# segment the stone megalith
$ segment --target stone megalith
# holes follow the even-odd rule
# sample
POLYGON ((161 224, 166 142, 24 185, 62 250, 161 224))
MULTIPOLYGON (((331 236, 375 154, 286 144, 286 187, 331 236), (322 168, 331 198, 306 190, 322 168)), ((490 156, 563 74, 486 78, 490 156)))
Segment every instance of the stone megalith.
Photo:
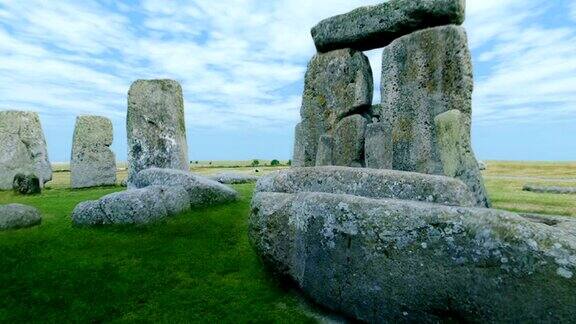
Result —
POLYGON ((382 169, 392 169, 392 157, 393 151, 391 133, 392 133, 390 125, 382 122, 378 122, 367 125, 365 137, 365 162, 367 168, 382 169))
POLYGON ((318 51, 323 52, 344 48, 353 48, 359 50, 369 50, 386 46, 395 39, 419 30, 442 25, 455 24, 459 25, 463 23, 465 18, 465 0, 392 0, 373 6, 360 7, 348 13, 328 18, 322 21, 312 29, 311 33, 318 51))
POLYGON ((422 30, 400 38, 384 48, 381 90, 382 101, 380 115, 382 120, 392 126, 393 169, 433 174, 445 174, 445 171, 456 172, 449 167, 445 166, 446 162, 467 167, 466 172, 457 172, 456 176, 463 180, 478 197, 479 206, 489 206, 479 170, 473 154, 470 141, 471 105, 473 87, 472 64, 465 31, 462 27, 451 25, 422 30), (436 116, 455 109, 461 113, 460 133, 464 136, 459 143, 459 149, 467 154, 460 156, 452 156, 459 161, 443 160, 438 140, 435 121, 436 116))
POLYGON ((9 204, 7 205, 0 205, 0 231, 3 230, 23 228, 26 228, 38 225, 41 223, 42 218, 40 213, 37 209, 33 207, 20 204, 9 204))
POLYGON ((71 188, 83 188, 107 185, 114 185, 116 182, 116 165, 115 156, 110 147, 113 141, 113 127, 111 121, 105 117, 93 116, 79 116, 76 120, 73 142, 71 161, 71 188))
POLYGON ((52 179, 52 171, 48 156, 46 143, 38 114, 33 112, 13 111, 2 111, 0 114, 0 190, 8 190, 12 189, 14 178, 17 174, 32 175, 38 177, 41 186, 52 179))
POLYGON ((175 169, 189 171, 189 164, 186 137, 182 88, 175 80, 138 80, 131 85, 128 95, 127 130, 128 142, 128 182, 140 171, 153 167, 175 169))
POLYGON ((322 135, 319 140, 317 153, 316 160, 316 166, 328 166, 333 165, 334 161, 333 159, 334 149, 334 140, 333 136, 327 135, 322 135))
POLYGON ((294 166, 306 167, 315 166, 319 142, 321 135, 332 135, 339 121, 349 116, 369 111, 372 102, 373 86, 372 72, 368 59, 363 53, 348 49, 344 49, 321 54, 316 54, 309 63, 305 78, 305 84, 301 112, 302 122, 297 126, 294 153, 294 166))
POLYGON ((366 130, 367 120, 361 115, 356 114, 345 118, 338 123, 334 132, 334 139, 333 164, 337 166, 362 167, 364 166, 364 138, 366 130))

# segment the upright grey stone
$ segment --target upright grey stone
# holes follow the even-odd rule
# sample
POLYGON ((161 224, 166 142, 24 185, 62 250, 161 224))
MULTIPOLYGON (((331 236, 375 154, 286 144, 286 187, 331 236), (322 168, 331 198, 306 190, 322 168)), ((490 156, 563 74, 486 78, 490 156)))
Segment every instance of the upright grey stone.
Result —
POLYGON ((378 122, 367 125, 365 139, 365 159, 367 168, 382 169, 392 169, 392 159, 393 155, 392 140, 392 130, 389 124, 378 122))
POLYGON ((127 130, 128 142, 128 183, 139 171, 153 167, 176 169, 189 171, 189 164, 187 148, 182 87, 174 80, 138 80, 132 84, 128 94, 127 130))
MULTIPOLYGON (((383 58, 381 119, 392 126, 393 169, 433 174, 445 174, 445 163, 450 161, 442 158, 437 135, 435 120, 437 116, 451 110, 458 110, 461 114, 462 123, 460 132, 464 137, 461 141, 460 146, 464 152, 468 152, 466 157, 457 157, 467 161, 458 161, 454 164, 472 168, 457 176, 469 185, 471 190, 478 194, 480 206, 489 206, 475 161, 470 144, 471 105, 473 85, 471 58, 467 43, 466 33, 462 27, 451 25, 423 30, 397 39, 383 49, 383 58)), ((448 173, 454 172, 452 166, 447 166, 448 173)))
POLYGON ((334 138, 329 135, 322 135, 319 140, 318 150, 316 158, 316 166, 328 166, 333 165, 334 138))
POLYGON ((344 49, 323 54, 318 54, 314 56, 308 65, 305 80, 305 84, 301 112, 302 122, 297 128, 294 155, 295 166, 315 166, 319 140, 322 135, 332 135, 339 121, 348 116, 358 113, 368 112, 372 101, 373 87, 372 71, 368 59, 363 53, 348 49, 344 49))
POLYGON ((476 198, 478 206, 490 207, 490 202, 484 184, 479 165, 471 148, 470 139, 469 124, 461 111, 457 110, 451 110, 435 117, 434 121, 435 123, 436 139, 438 147, 440 159, 444 170, 444 175, 458 178, 465 182, 474 194, 476 198))
POLYGON ((342 119, 338 124, 334 132, 334 146, 333 159, 334 165, 340 166, 359 167, 364 167, 364 138, 366 130, 367 120, 361 115, 354 115, 342 119))
POLYGON ((52 171, 47 152, 46 143, 38 114, 33 112, 13 111, 2 111, 0 114, 0 190, 8 190, 12 189, 14 177, 18 174, 29 175, 34 175, 39 178, 41 186, 52 179, 52 171))
POLYGON ((93 116, 79 116, 76 121, 73 142, 71 161, 71 188, 83 188, 107 185, 114 185, 116 182, 116 165, 115 156, 110 147, 113 141, 113 127, 111 121, 105 117, 93 116))
POLYGON ((348 13, 325 19, 312 29, 312 36, 319 52, 324 52, 344 48, 353 48, 359 50, 369 50, 386 46, 397 38, 425 28, 451 24, 463 24, 465 17, 465 0, 393 0, 377 5, 358 8, 348 13))

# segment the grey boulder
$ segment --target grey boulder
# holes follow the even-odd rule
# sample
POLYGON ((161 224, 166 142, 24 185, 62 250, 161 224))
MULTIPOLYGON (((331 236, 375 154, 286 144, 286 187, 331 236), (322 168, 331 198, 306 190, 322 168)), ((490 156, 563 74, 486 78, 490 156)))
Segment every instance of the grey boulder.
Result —
POLYGON ((425 28, 451 24, 463 24, 465 17, 465 0, 392 0, 373 6, 360 7, 348 13, 336 16, 323 20, 312 29, 311 33, 318 51, 323 52, 344 48, 351 48, 364 51, 384 47, 397 38, 425 28))
POLYGON ((475 201, 465 184, 456 179, 447 177, 399 171, 329 166, 324 167, 294 168, 274 172, 261 178, 257 183, 255 191, 260 192, 294 193, 301 192, 318 192, 354 195, 372 198, 388 198, 430 202, 449 205, 464 206, 474 206, 475 201))
POLYGON ((574 233, 499 210, 449 206, 419 202, 387 199, 372 199, 350 195, 306 192, 291 194, 259 192, 253 198, 249 227, 250 241, 258 253, 273 272, 294 282, 316 303, 360 321, 373 322, 416 322, 431 323, 446 321, 469 322, 571 322, 576 316, 576 237, 574 233))
POLYGON ((32 174, 39 178, 41 186, 52 179, 52 171, 47 152, 46 143, 38 114, 33 112, 13 111, 0 111, 0 190, 11 190, 14 178, 18 174, 32 174))
POLYGON ((71 188, 84 188, 109 185, 115 185, 116 181, 116 165, 115 156, 110 147, 113 141, 113 129, 111 121, 105 117, 95 116, 79 116, 76 120, 71 158, 71 188))
POLYGON ((189 164, 186 137, 182 88, 175 80, 138 80, 131 85, 128 95, 127 129, 128 143, 128 176, 129 182, 139 171, 153 167, 175 169, 189 171, 189 164))
POLYGON ((17 174, 14 178, 12 187, 14 191, 20 194, 27 195, 33 194, 37 194, 41 193, 41 186, 40 181, 38 177, 32 174, 25 175, 23 174, 17 174))
POLYGON ((214 205, 234 201, 238 198, 238 193, 233 189, 225 185, 213 180, 187 172, 178 170, 153 168, 141 171, 133 177, 132 182, 129 182, 129 187, 142 188, 154 185, 169 186, 181 186, 185 188, 189 196, 191 206, 203 206, 214 205))
POLYGON ((190 209, 190 200, 187 192, 183 187, 177 186, 170 187, 164 186, 150 186, 145 188, 125 191, 107 195, 96 201, 88 201, 78 204, 75 208, 72 215, 74 225, 87 226, 121 224, 149 224, 186 211, 190 209))
POLYGON ((20 204, 9 204, 7 205, 0 205, 0 230, 14 229, 21 228, 26 228, 41 224, 41 214, 37 209, 33 207, 20 204))

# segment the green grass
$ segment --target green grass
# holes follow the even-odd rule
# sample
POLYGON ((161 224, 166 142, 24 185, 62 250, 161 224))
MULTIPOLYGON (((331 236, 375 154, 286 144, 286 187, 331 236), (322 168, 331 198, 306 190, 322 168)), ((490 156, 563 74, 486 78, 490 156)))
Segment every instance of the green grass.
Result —
POLYGON ((253 185, 237 185, 242 198, 239 202, 213 208, 196 210, 168 220, 164 223, 145 227, 73 228, 70 219, 71 210, 79 202, 95 198, 122 189, 113 188, 72 191, 68 189, 48 189, 41 196, 17 197, 10 193, 0 193, 0 203, 18 202, 36 206, 43 214, 43 224, 37 228, 0 232, 0 322, 107 322, 111 321, 150 322, 289 322, 312 321, 296 297, 284 291, 267 275, 247 240, 247 218, 253 185))
MULTIPOLYGON (((265 271, 248 242, 247 235, 247 217, 249 213, 249 203, 254 185, 238 185, 234 187, 241 193, 241 200, 235 203, 192 211, 161 223, 143 227, 106 227, 91 229, 73 227, 69 216, 76 203, 97 198, 123 188, 115 187, 80 190, 69 190, 69 172, 58 172, 42 194, 37 196, 17 196, 10 192, 0 192, 0 204, 17 202, 31 205, 40 209, 43 215, 43 225, 34 228, 0 232, 0 322, 294 322, 314 322, 313 315, 297 296, 282 289, 265 271)), ((545 163, 491 162, 485 174, 487 187, 495 207, 516 211, 576 216, 576 200, 574 196, 522 192, 521 187, 527 183, 576 185, 576 163, 555 164, 545 163)), ((198 168, 193 171, 204 174, 219 172, 219 168, 198 168)), ((254 172, 252 168, 238 168, 233 171, 254 172)), ((125 171, 118 171, 119 180, 126 176, 125 171)), ((267 168, 262 174, 277 168, 267 168)))

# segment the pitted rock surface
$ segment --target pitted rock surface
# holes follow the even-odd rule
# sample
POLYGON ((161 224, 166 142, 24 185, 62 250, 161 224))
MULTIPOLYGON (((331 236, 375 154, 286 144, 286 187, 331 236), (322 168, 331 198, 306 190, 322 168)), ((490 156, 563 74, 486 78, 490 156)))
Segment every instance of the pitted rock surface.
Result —
POLYGON ((470 143, 470 132, 473 84, 471 59, 465 31, 462 27, 452 25, 432 28, 416 32, 397 39, 383 50, 382 99, 380 118, 392 127, 393 169, 432 174, 445 174, 446 162, 456 165, 465 166, 465 170, 456 166, 449 170, 468 185, 478 198, 478 206, 486 207, 490 205, 470 143), (467 153, 461 156, 454 156, 455 160, 443 160, 437 136, 437 124, 435 120, 438 116, 453 110, 460 112, 458 130, 461 137, 458 143, 458 150, 467 153))
POLYGON ((378 5, 361 7, 348 13, 328 18, 322 21, 312 29, 311 33, 318 51, 323 52, 344 48, 352 48, 363 51, 384 47, 397 38, 425 28, 451 24, 461 25, 465 19, 465 0, 391 0, 378 5))
POLYGON ((455 178, 390 170, 328 166, 326 167, 294 168, 274 172, 261 178, 257 183, 255 192, 264 192, 292 193, 303 192, 318 192, 344 194, 373 198, 388 198, 432 202, 441 204, 463 206, 474 206, 475 201, 465 184, 455 178))
POLYGON ((368 59, 363 53, 348 49, 344 49, 327 53, 315 55, 310 62, 306 73, 304 91, 301 112, 302 122, 297 126, 296 135, 294 162, 294 166, 315 166, 319 140, 322 135, 332 135, 340 120, 352 115, 369 111, 371 106, 373 90, 373 82, 372 71, 368 59))
POLYGON ((128 94, 127 134, 128 138, 128 183, 139 171, 153 167, 175 169, 189 171, 189 164, 186 137, 182 88, 175 80, 138 80, 132 84, 128 94))
POLYGON ((52 171, 47 152, 46 143, 38 114, 33 112, 13 111, 0 111, 0 190, 8 190, 12 189, 14 177, 18 174, 31 175, 35 175, 40 181, 41 186, 52 179, 52 171))
POLYGON ((291 278, 314 302, 359 320, 369 322, 440 322, 450 318, 462 322, 570 322, 576 315, 576 280, 576 238, 575 233, 499 210, 449 206, 419 202, 368 198, 339 194, 304 192, 295 194, 259 192, 253 198, 249 229, 251 242, 270 269, 279 276, 291 278))
POLYGON ((73 142, 71 162, 71 188, 84 188, 109 185, 115 185, 116 181, 116 165, 115 156, 110 147, 113 141, 113 129, 111 121, 105 117, 95 116, 79 116, 76 121, 73 142))
POLYGON ((213 180, 184 171, 168 169, 151 168, 142 171, 137 174, 129 185, 129 187, 142 188, 153 185, 170 186, 181 186, 185 188, 189 196, 191 206, 206 206, 220 204, 235 201, 238 197, 238 193, 230 187, 213 180))
POLYGON ((88 201, 78 204, 75 208, 72 215, 72 219, 75 225, 88 226, 120 224, 147 224, 159 221, 168 217, 176 215, 186 211, 190 209, 190 199, 186 190, 180 186, 150 186, 145 188, 119 192, 107 195, 96 201, 88 201))

